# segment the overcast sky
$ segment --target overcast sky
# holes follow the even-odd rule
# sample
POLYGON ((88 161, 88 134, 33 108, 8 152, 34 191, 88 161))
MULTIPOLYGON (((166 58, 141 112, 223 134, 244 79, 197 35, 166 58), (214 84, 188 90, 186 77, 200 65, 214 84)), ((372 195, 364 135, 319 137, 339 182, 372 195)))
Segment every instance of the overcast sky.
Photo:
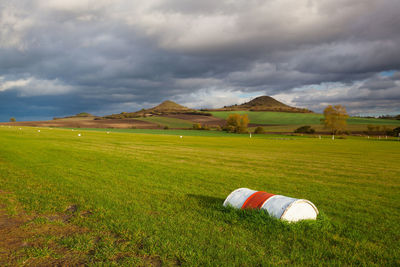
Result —
POLYGON ((99 115, 131 111, 149 107, 168 99, 193 108, 210 108, 244 102, 260 95, 270 95, 287 104, 311 109, 320 113, 327 104, 343 104, 351 114, 395 114, 400 112, 400 0, 191 0, 0 0, 0 121, 7 121, 12 115, 18 120, 46 119, 85 111, 99 115))

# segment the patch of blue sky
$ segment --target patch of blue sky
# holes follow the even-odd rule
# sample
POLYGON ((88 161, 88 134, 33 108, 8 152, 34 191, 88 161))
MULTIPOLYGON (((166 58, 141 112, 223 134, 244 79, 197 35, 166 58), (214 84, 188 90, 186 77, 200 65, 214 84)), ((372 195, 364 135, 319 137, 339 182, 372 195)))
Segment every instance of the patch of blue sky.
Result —
POLYGON ((397 70, 391 70, 387 71, 383 71, 379 73, 381 76, 386 77, 392 77, 396 71, 397 70))
POLYGON ((238 95, 241 98, 251 98, 256 97, 264 94, 260 92, 250 92, 248 93, 242 93, 238 95))

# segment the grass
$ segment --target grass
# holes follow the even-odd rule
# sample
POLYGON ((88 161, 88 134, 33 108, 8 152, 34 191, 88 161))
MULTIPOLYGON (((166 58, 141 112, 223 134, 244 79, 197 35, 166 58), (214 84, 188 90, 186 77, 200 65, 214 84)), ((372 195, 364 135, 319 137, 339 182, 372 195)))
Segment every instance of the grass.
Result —
MULTIPOLYGON (((11 192, 27 211, 40 213, 63 212, 71 205, 76 205, 78 211, 91 210, 92 216, 75 216, 72 223, 89 229, 91 234, 60 239, 59 243, 70 249, 87 253, 88 264, 112 263, 122 265, 155 264, 159 261, 167 265, 212 266, 297 265, 370 265, 393 266, 400 264, 398 235, 400 231, 398 220, 400 216, 400 141, 357 138, 338 140, 307 138, 288 139, 256 138, 242 138, 235 136, 186 136, 182 139, 169 135, 113 133, 108 136, 105 132, 81 130, 81 137, 71 130, 42 128, 39 134, 35 128, 2 128, 0 130, 0 190, 11 192), (239 187, 246 187, 309 200, 316 204, 321 213, 317 221, 288 224, 256 211, 242 211, 222 207, 223 201, 230 192, 239 187)), ((28 251, 30 256, 51 256, 50 251, 28 251)))
MULTIPOLYGON (((300 125, 273 125, 269 126, 263 126, 264 130, 268 133, 293 133, 296 129, 300 127, 300 125)), ((367 125, 359 124, 348 124, 346 127, 346 131, 348 131, 351 133, 361 133, 366 134, 364 133, 368 130, 367 125)), ((309 125, 319 133, 328 134, 330 134, 330 130, 324 127, 324 125, 320 124, 307 124, 309 125)), ((385 127, 392 129, 396 128, 396 126, 390 125, 385 125, 385 127)), ((250 127, 250 131, 255 131, 253 130, 257 127, 250 127)), ((380 135, 384 135, 384 133, 380 132, 380 135)), ((377 136, 377 133, 373 134, 377 136)))
MULTIPOLYGON (((320 119, 323 118, 323 114, 309 113, 296 113, 274 112, 262 112, 240 111, 226 111, 221 112, 210 112, 214 116, 219 118, 226 119, 229 115, 233 113, 244 114, 248 114, 251 123, 263 124, 270 125, 316 125, 320 124, 320 119)), ((358 118, 352 117, 347 120, 349 125, 394 125, 400 126, 400 120, 389 120, 369 118, 358 118)))
MULTIPOLYGON (((110 129, 104 128, 74 128, 75 132, 86 131, 94 131, 114 133, 127 133, 146 134, 165 135, 184 136, 182 137, 188 136, 192 136, 215 137, 228 137, 247 138, 250 136, 246 134, 229 133, 225 131, 208 130, 172 129, 166 129, 168 130, 160 129, 118 129, 114 128, 110 129)), ((283 137, 279 134, 269 134, 268 136, 264 135, 252 135, 253 138, 268 138, 283 137)), ((254 128, 249 130, 254 131, 254 128)), ((65 128, 68 129, 73 129, 71 128, 65 128)), ((277 126, 281 128, 281 126, 277 126)))
POLYGON ((168 126, 170 128, 191 128, 193 124, 192 122, 186 120, 174 118, 165 117, 151 116, 153 117, 138 118, 134 118, 138 120, 154 123, 157 124, 164 126, 168 126))

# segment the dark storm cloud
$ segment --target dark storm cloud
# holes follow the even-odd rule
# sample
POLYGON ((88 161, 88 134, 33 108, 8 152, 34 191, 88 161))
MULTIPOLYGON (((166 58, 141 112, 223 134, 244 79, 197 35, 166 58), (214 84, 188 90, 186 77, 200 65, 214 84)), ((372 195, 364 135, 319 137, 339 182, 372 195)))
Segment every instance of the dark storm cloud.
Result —
POLYGON ((204 107, 208 100, 211 107, 243 101, 240 95, 263 94, 276 95, 291 103, 321 110, 321 104, 341 101, 358 112, 368 112, 385 102, 389 112, 400 112, 395 95, 399 89, 397 72, 381 77, 381 71, 399 70, 400 20, 400 2, 395 0, 323 1, 302 0, 263 1, 259 0, 235 1, 186 1, 180 0, 114 1, 102 0, 96 1, 72 0, 68 1, 21 0, 0 2, 0 93, 3 117, 11 116, 16 108, 21 116, 25 112, 49 117, 83 111, 101 114, 133 110, 150 106, 166 99, 172 99, 196 107, 204 107), (334 94, 328 84, 339 84, 334 94), (317 86, 318 94, 313 91, 317 86))
POLYGON ((340 104, 346 106, 350 114, 386 114, 399 112, 400 94, 400 75, 394 73, 389 76, 379 75, 375 75, 363 81, 352 84, 335 83, 324 86, 323 89, 311 86, 303 90, 299 90, 296 95, 283 93, 277 96, 297 105, 320 111, 329 104, 340 104))

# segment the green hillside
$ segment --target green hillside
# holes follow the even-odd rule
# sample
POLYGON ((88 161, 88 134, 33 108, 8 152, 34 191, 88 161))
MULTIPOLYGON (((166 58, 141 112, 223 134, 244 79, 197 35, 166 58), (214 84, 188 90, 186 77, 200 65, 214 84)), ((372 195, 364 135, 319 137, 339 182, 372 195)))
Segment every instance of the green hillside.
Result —
MULTIPOLYGON (((277 112, 263 112, 241 111, 212 111, 212 115, 216 117, 226 119, 229 115, 233 113, 242 114, 247 114, 249 118, 251 123, 271 125, 313 125, 320 124, 320 119, 323 118, 323 114, 311 113, 299 113, 277 112)), ((366 118, 358 118, 352 117, 347 120, 349 125, 357 124, 358 125, 362 124, 369 125, 367 124, 380 125, 400 125, 400 120, 393 120, 366 118)))

